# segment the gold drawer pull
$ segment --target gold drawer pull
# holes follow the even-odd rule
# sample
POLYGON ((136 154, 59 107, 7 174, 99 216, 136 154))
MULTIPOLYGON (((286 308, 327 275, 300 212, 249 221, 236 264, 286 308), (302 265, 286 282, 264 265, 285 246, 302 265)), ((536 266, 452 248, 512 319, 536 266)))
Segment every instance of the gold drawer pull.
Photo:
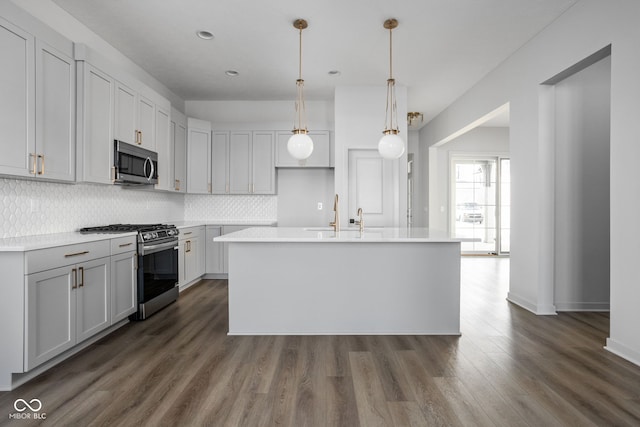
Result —
POLYGON ((89 251, 83 251, 81 252, 74 253, 68 254, 64 254, 65 258, 77 256, 84 255, 89 253, 89 251))
POLYGON ((38 171, 38 174, 41 175, 45 173, 45 156, 40 154, 36 157, 42 160, 41 163, 41 170, 38 171))
POLYGON ((129 243, 121 244, 118 246, 122 248, 123 247, 131 246, 134 243, 130 242, 129 243))
POLYGON ((32 170, 29 171, 29 173, 35 175, 37 172, 37 156, 35 153, 31 153, 30 152, 29 157, 33 157, 33 164, 32 170))
POLYGON ((77 287, 77 271, 74 267, 72 270, 73 279, 72 277, 72 284, 71 288, 74 289, 78 288, 77 287))
POLYGON ((79 269, 78 269, 81 275, 81 280, 79 284, 78 283, 78 287, 83 287, 84 285, 84 267, 79 267, 79 269))

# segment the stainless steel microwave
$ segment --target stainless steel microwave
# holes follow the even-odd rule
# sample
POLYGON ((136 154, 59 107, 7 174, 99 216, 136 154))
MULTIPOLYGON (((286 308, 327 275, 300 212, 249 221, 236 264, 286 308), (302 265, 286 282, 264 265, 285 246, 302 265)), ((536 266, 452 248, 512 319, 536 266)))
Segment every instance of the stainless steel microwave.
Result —
POLYGON ((158 183, 158 157, 157 153, 137 146, 120 141, 114 139, 114 155, 113 180, 115 184, 136 185, 142 185, 147 184, 152 185, 158 183))

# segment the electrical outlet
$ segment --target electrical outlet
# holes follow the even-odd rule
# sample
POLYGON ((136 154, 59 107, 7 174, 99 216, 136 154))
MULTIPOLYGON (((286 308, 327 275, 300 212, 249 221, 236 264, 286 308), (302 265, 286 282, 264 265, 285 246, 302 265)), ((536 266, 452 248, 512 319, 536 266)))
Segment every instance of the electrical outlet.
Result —
POLYGON ((317 205, 317 210, 322 210, 323 208, 323 204, 322 202, 318 202, 317 205))
POLYGON ((30 212, 32 213, 36 213, 40 211, 40 201, 36 199, 30 199, 30 212))

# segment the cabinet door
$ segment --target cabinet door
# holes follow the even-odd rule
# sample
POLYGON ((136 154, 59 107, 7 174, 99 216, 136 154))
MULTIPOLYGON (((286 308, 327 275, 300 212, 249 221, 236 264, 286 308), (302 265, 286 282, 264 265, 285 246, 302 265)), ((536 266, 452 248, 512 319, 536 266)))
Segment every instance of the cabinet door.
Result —
POLYGON ((210 186, 211 172, 211 132, 195 128, 188 128, 187 153, 187 172, 188 176, 187 181, 187 193, 209 194, 211 190, 210 186))
POLYGON ((170 138, 170 120, 169 113, 159 108, 156 109, 155 130, 156 150, 158 154, 158 183, 154 188, 162 190, 171 190, 173 183, 170 164, 173 162, 173 147, 170 138))
POLYGON ((78 152, 79 160, 77 165, 78 175, 78 181, 107 184, 112 184, 113 152, 114 94, 115 90, 115 80, 85 62, 79 62, 78 70, 79 112, 78 116, 79 124, 78 152))
POLYGON ((310 157, 304 161, 300 161, 292 157, 289 153, 287 147, 288 141, 291 135, 291 131, 279 131, 276 135, 276 167, 323 167, 327 168, 331 166, 330 162, 331 156, 330 131, 310 131, 309 135, 312 139, 314 147, 313 151, 310 157))
POLYGON ((198 265, 197 248, 197 237, 191 237, 183 242, 184 258, 184 284, 189 283, 194 280, 197 276, 198 265))
POLYGON ((194 244, 197 259, 195 277, 198 278, 205 274, 206 254, 206 236, 205 227, 198 227, 198 234, 194 244))
POLYGON ((205 272, 208 274, 220 274, 224 272, 224 255, 223 244, 220 242, 214 242, 213 239, 221 235, 222 231, 222 227, 218 226, 206 226, 206 253, 205 272))
POLYGON ((78 343, 94 335, 98 332, 110 326, 111 322, 110 302, 111 298, 110 293, 110 257, 105 257, 77 265, 77 281, 76 300, 77 318, 76 341, 78 343))
POLYGON ((212 143, 212 194, 225 194, 229 193, 229 132, 214 132, 212 143))
POLYGON ((174 179, 174 190, 183 193, 187 191, 187 156, 186 127, 180 123, 176 123, 174 131, 174 172, 175 170, 174 179))
POLYGON ((137 301, 136 289, 137 283, 136 265, 137 261, 137 253, 133 252, 127 252, 122 254, 111 256, 111 324, 114 324, 121 320, 125 319, 136 311, 137 301))
POLYGON ((252 159, 252 173, 251 194, 275 194, 275 175, 274 152, 274 132, 257 132, 253 132, 251 157, 252 159))
POLYGON ((32 176, 35 172, 33 164, 35 160, 35 137, 34 133, 35 125, 35 91, 34 40, 32 36, 0 18, 0 51, 2 55, 2 63, 0 70, 0 174, 6 174, 22 176, 32 176))
POLYGON ((36 41, 36 130, 37 176, 59 180, 70 181, 75 181, 75 124, 76 120, 75 109, 76 102, 75 95, 75 65, 74 60, 40 41, 36 41))
POLYGON ((250 187, 251 183, 250 177, 251 169, 250 165, 251 161, 251 144, 252 132, 230 132, 229 157, 229 189, 231 194, 249 194, 251 189, 250 187))
POLYGON ((25 369, 29 370, 47 361, 74 346, 76 342, 76 291, 75 293, 77 271, 70 266, 32 274, 26 276, 25 317, 25 329, 26 333, 25 346, 25 369))
POLYGON ((137 129, 140 133, 139 138, 140 145, 148 150, 157 151, 155 129, 156 112, 155 111, 155 104, 142 96, 137 96, 137 106, 136 110, 137 118, 137 129))
POLYGON ((115 112, 114 135, 114 139, 126 142, 132 144, 136 144, 136 114, 137 106, 136 93, 131 89, 118 82, 116 85, 115 102, 115 112))

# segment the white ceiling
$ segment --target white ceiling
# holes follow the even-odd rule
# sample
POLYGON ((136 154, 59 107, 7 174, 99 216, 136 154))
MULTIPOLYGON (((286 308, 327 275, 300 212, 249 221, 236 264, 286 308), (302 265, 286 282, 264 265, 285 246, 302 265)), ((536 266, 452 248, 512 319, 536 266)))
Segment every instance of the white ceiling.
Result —
POLYGON ((383 27, 384 20, 391 17, 398 19, 399 27, 393 31, 394 56, 393 73, 398 85, 408 86, 408 111, 423 112, 425 124, 526 42, 579 0, 205 0, 52 0, 138 64, 184 100, 294 100, 298 68, 298 33, 291 23, 297 18, 307 19, 309 26, 303 33, 303 75, 307 100, 332 100, 335 86, 350 85, 385 85, 388 77, 389 33, 383 27), (207 41, 195 37, 196 30, 209 30, 216 37, 207 41), (234 78, 224 75, 227 69, 235 69, 241 74, 234 78), (327 74, 331 70, 341 70, 341 75, 335 78, 327 74))

